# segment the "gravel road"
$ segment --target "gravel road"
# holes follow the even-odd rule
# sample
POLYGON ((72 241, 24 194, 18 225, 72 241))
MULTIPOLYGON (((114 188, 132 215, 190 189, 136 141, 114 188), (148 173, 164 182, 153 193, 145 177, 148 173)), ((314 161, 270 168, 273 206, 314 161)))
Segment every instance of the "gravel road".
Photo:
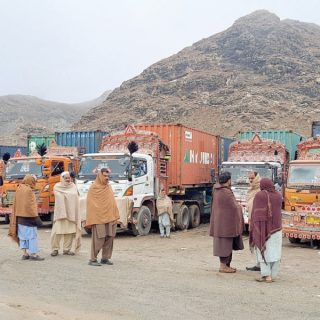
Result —
POLYGON ((263 319, 320 320, 320 286, 319 275, 320 257, 319 250, 311 249, 307 244, 293 245, 284 240, 282 265, 279 279, 271 284, 259 283, 254 280, 260 273, 245 271, 245 267, 254 264, 254 259, 248 249, 248 239, 245 240, 246 250, 234 254, 233 265, 239 269, 236 274, 218 274, 219 261, 212 256, 212 240, 208 235, 208 225, 203 225, 199 228, 182 232, 174 232, 171 239, 161 239, 156 232, 144 237, 134 237, 128 234, 119 234, 116 239, 112 266, 93 267, 87 265, 90 249, 90 237, 85 234, 82 238, 82 247, 79 255, 50 257, 50 227, 40 228, 39 234, 41 254, 47 259, 43 262, 25 261, 20 260, 21 253, 16 245, 7 236, 8 225, 0 224, 0 319, 8 320, 61 319, 74 320, 79 319, 94 320, 105 319, 198 319, 263 319))

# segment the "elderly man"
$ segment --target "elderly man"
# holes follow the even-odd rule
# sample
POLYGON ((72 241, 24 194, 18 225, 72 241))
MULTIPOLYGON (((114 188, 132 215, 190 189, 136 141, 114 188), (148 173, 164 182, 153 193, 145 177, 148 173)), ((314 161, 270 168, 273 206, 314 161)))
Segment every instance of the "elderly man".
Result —
POLYGON ((231 189, 231 176, 230 172, 223 172, 219 177, 219 183, 214 185, 212 210, 210 222, 210 235, 214 238, 213 242, 214 244, 213 252, 214 256, 218 256, 220 260, 220 267, 219 272, 226 273, 235 273, 236 269, 231 267, 232 253, 233 250, 243 250, 244 248, 242 239, 243 225, 244 225, 241 205, 237 202, 231 189))
POLYGON ((87 197, 87 210, 86 227, 92 228, 92 235, 91 258, 88 265, 95 266, 100 266, 104 264, 110 265, 114 264, 110 261, 113 249, 113 241, 116 234, 116 230, 117 222, 120 217, 113 191, 109 183, 109 170, 106 168, 102 168, 98 173, 95 181, 89 189, 87 197), (102 257, 100 263, 97 260, 97 256, 102 248, 102 257))
MULTIPOLYGON (((251 171, 248 176, 250 185, 246 197, 246 205, 248 213, 249 223, 249 227, 250 229, 253 201, 255 196, 260 190, 260 181, 261 179, 259 175, 256 171, 251 171)), ((257 262, 255 266, 251 267, 246 267, 246 270, 251 271, 260 271, 260 266, 258 262, 257 262)))

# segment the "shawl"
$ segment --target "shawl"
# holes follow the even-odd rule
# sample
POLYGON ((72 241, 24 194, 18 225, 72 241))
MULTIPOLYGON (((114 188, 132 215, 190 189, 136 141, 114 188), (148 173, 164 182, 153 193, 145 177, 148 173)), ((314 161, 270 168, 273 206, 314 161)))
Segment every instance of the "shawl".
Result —
POLYGON ((168 213, 171 221, 175 220, 174 219, 173 217, 172 202, 171 198, 170 198, 166 195, 163 197, 159 196, 156 202, 156 204, 158 215, 159 216, 164 213, 168 213))
POLYGON ((107 182, 105 178, 101 172, 99 172, 94 183, 90 186, 87 196, 87 207, 86 226, 91 227, 92 225, 101 224, 116 223, 120 217, 118 209, 112 188, 107 182))
POLYGON ((241 205, 237 202, 231 189, 226 185, 218 183, 214 185, 214 190, 212 206, 210 222, 210 236, 215 237, 236 237, 242 234, 244 225, 243 218, 242 209, 241 205))
MULTIPOLYGON (((69 175, 69 172, 62 173, 60 178, 60 182, 55 185, 53 190, 55 196, 54 217, 53 222, 57 222, 55 221, 65 219, 77 225, 77 229, 75 241, 76 243, 76 252, 80 249, 81 243, 81 217, 79 209, 80 203, 78 191, 76 185, 72 182, 66 182, 65 177, 69 175)), ((56 236, 52 232, 51 237, 56 236)))
POLYGON ((253 201, 255 196, 260 190, 260 183, 261 179, 258 173, 257 175, 252 182, 252 184, 251 182, 246 197, 246 206, 248 211, 249 217, 250 220, 252 211, 253 201))
POLYGON ((26 175, 23 180, 21 184, 17 188, 13 202, 12 213, 10 219, 10 223, 8 235, 14 240, 19 243, 17 235, 17 217, 37 217, 38 215, 37 202, 36 197, 32 189, 34 188, 36 182, 36 178, 31 175, 26 175))
POLYGON ((249 241, 251 247, 257 247, 261 252, 262 257, 264 258, 264 254, 266 247, 266 243, 272 234, 276 233, 282 229, 282 218, 281 214, 282 200, 282 196, 277 190, 276 192, 273 184, 271 180, 267 178, 263 178, 260 182, 260 187, 261 191, 257 193, 254 199, 253 204, 250 230, 249 241))

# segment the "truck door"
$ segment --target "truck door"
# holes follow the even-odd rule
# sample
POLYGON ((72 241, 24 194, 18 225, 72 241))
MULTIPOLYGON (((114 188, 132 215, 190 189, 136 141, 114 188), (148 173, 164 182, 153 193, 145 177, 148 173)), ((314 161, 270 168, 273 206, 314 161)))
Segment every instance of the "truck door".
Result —
POLYGON ((145 159, 143 159, 135 158, 133 162, 133 179, 134 195, 138 196, 139 195, 153 194, 153 186, 152 165, 145 159))

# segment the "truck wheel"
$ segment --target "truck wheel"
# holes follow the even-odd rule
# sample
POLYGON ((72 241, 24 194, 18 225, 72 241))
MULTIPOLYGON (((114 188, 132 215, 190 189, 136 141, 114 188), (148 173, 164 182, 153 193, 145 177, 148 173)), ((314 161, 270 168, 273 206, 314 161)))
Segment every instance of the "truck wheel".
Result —
POLYGON ((189 210, 187 206, 186 205, 182 205, 177 215, 176 222, 176 226, 179 230, 183 230, 188 228, 190 219, 189 212, 189 210))
POLYGON ((191 205, 189 208, 189 216, 190 214, 189 223, 189 228, 195 228, 199 226, 200 224, 200 210, 198 206, 196 205, 191 205))
POLYGON ((5 214, 5 224, 9 224, 10 222, 9 214, 5 214))
POLYGON ((131 225, 133 234, 137 236, 138 235, 143 236, 147 235, 150 231, 151 227, 152 218, 150 209, 146 206, 142 206, 139 211, 137 215, 137 223, 131 225))
POLYGON ((297 244, 301 242, 301 239, 300 238, 296 238, 290 237, 288 238, 290 243, 297 244))

